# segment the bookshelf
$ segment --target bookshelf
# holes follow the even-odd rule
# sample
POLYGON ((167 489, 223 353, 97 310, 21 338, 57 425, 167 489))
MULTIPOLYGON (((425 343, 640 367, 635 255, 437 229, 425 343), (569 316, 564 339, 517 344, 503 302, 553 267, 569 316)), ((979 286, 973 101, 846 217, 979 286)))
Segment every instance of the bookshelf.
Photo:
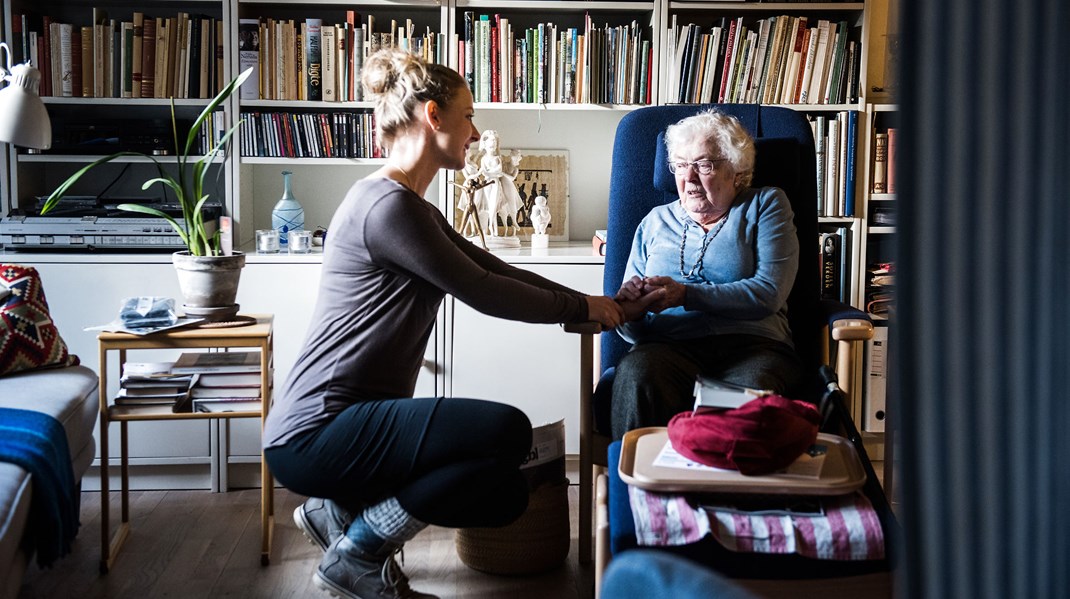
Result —
MULTIPOLYGON (((504 259, 546 272, 581 289, 598 292, 601 288, 601 257, 591 256, 589 240, 594 230, 605 228, 613 135, 620 118, 643 105, 673 103, 671 63, 667 48, 670 27, 693 23, 705 30, 726 20, 752 27, 781 16, 806 17, 808 23, 827 21, 846 24, 846 41, 855 43, 858 94, 825 103, 776 102, 818 118, 856 110, 858 119, 854 214, 820 217, 823 228, 842 229, 850 239, 845 284, 851 304, 864 306, 864 263, 872 253, 870 239, 889 236, 870 219, 875 204, 888 201, 868 192, 872 152, 869 132, 895 113, 870 97, 883 81, 871 80, 875 64, 883 65, 883 28, 889 0, 862 2, 742 2, 666 0, 611 1, 431 0, 368 0, 347 4, 315 0, 175 0, 141 9, 145 15, 168 17, 184 13, 204 15, 220 24, 218 74, 227 81, 241 69, 240 41, 242 20, 304 21, 310 18, 344 27, 352 10, 354 25, 374 17, 377 34, 410 21, 415 35, 430 33, 435 42, 434 56, 461 70, 466 15, 506 18, 515 33, 552 22, 560 33, 594 27, 628 33, 623 37, 649 43, 647 82, 650 94, 595 102, 588 96, 549 93, 544 102, 483 101, 476 103, 476 125, 500 132, 504 149, 565 150, 569 157, 569 243, 556 244, 546 256, 503 251, 504 259)), ((235 144, 210 172, 211 192, 236 220, 239 248, 252 252, 254 230, 269 227, 271 210, 283 192, 282 170, 293 171, 293 191, 306 212, 306 228, 327 227, 336 206, 354 181, 378 168, 384 159, 365 155, 290 157, 263 155, 235 144)), ((261 310, 277 314, 276 329, 287 344, 303 337, 306 319, 290 313, 311 305, 318 274, 319 255, 300 256, 251 256, 240 291, 261 310)), ((447 305, 428 351, 429 370, 423 390, 444 395, 472 388, 463 369, 476 367, 482 358, 473 336, 490 335, 502 325, 447 305), (463 328, 458 346, 452 337, 463 328)), ((74 171, 101 155, 57 152, 34 154, 0 148, 0 215, 32 208, 35 197, 47 193, 74 171)), ((120 256, 95 253, 16 252, 0 248, 4 260, 43 264, 55 272, 74 273, 91 264, 112 284, 124 269, 141 273, 165 294, 171 287, 168 255, 131 252, 120 256)), ((111 121, 144 122, 170 118, 171 103, 164 98, 44 98, 54 121, 97 125, 111 121)), ((340 102, 259 93, 254 96, 235 94, 223 107, 226 122, 255 113, 283 113, 318 119, 335 114, 369 114, 373 104, 351 96, 340 102)), ((3 0, 1 38, 13 40, 12 15, 49 16, 53 22, 92 25, 95 7, 119 22, 131 19, 136 6, 122 0, 64 2, 59 0, 3 0)), ((81 183, 75 194, 112 197, 146 197, 140 186, 155 164, 132 161, 107 165, 81 183)), ((141 294, 132 282, 110 285, 91 309, 70 307, 71 321, 93 326, 112 317, 118 288, 141 294)), ((451 219, 455 218, 454 191, 447 183, 454 173, 441 172, 425 196, 451 219)), ((179 119, 193 119, 208 100, 189 98, 174 103, 179 119)), ((287 346, 277 352, 279 377, 284 377, 296 352, 287 346)), ((514 339, 532 334, 524 327, 510 334, 514 339)), ((570 386, 576 377, 564 375, 570 386)))

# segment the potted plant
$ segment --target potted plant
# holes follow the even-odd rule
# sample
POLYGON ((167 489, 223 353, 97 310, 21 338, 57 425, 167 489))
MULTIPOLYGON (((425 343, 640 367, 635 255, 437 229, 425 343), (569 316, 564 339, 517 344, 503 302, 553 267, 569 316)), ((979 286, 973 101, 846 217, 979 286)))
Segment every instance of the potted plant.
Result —
POLYGON ((118 205, 118 209, 146 214, 165 219, 181 238, 187 250, 172 254, 185 302, 184 311, 189 315, 214 320, 224 320, 236 314, 238 307, 235 301, 240 273, 246 260, 242 252, 225 252, 221 246, 219 230, 210 229, 204 218, 203 207, 210 196, 204 191, 204 183, 211 164, 226 147, 231 137, 241 125, 241 120, 233 126, 201 157, 193 156, 200 130, 211 114, 250 76, 251 68, 244 71, 226 85, 208 104, 193 123, 186 137, 185 146, 180 146, 177 121, 173 98, 171 104, 171 116, 177 162, 171 173, 154 157, 140 152, 122 151, 102 158, 76 171, 49 196, 40 213, 47 214, 83 175, 98 166, 120 158, 133 156, 146 158, 155 164, 159 175, 144 182, 142 190, 159 183, 173 192, 182 213, 181 222, 161 210, 138 204, 126 203, 118 205))

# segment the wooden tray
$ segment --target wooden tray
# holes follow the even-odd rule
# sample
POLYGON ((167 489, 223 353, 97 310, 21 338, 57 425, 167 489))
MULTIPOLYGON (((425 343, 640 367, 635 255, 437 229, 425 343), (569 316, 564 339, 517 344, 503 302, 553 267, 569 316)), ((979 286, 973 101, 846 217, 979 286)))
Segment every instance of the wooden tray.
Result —
POLYGON ((820 432, 814 446, 823 446, 826 450, 817 476, 791 473, 816 467, 815 459, 806 454, 784 472, 759 476, 746 476, 734 470, 706 469, 686 469, 653 464, 668 441, 667 429, 663 427, 649 427, 630 431, 623 437, 619 474, 626 483, 651 491, 670 492, 739 493, 830 496, 849 493, 862 487, 866 478, 861 462, 853 446, 846 438, 820 432))

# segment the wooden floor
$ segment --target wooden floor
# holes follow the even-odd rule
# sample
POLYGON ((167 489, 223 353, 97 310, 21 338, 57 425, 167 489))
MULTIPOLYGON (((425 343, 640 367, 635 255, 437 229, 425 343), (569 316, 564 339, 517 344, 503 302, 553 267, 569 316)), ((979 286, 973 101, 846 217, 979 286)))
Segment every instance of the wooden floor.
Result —
MULTIPOLYGON (((312 584, 312 576, 321 556, 320 550, 307 542, 292 522, 292 510, 305 498, 280 488, 275 491, 276 523, 271 565, 260 566, 259 489, 214 493, 206 491, 131 491, 131 532, 109 575, 100 575, 100 493, 82 493, 81 526, 71 554, 44 572, 32 564, 23 581, 18 598, 189 598, 212 597, 287 598, 328 597, 312 584)), ((572 485, 569 490, 572 542, 568 559, 561 567, 540 576, 508 577, 485 574, 466 567, 456 555, 452 530, 431 526, 406 545, 404 568, 414 588, 446 598, 513 599, 568 599, 593 597, 593 567, 577 564, 578 486, 572 485)), ((793 581, 785 591, 785 581, 737 581, 759 597, 802 599, 890 599, 891 581, 887 574, 825 581, 793 581)), ((118 493, 112 499, 112 523, 118 518, 118 493)), ((572 470, 569 480, 579 480, 572 470)))
MULTIPOLYGON (((81 527, 72 552, 48 571, 31 566, 24 579, 18 598, 71 598, 228 597, 283 598, 328 597, 312 584, 312 576, 323 552, 306 541, 292 522, 292 511, 304 498, 281 488, 275 491, 276 523, 271 565, 260 567, 259 489, 216 493, 204 491, 131 491, 131 532, 109 575, 99 575, 100 541, 100 501, 98 492, 82 493, 81 527)), ((445 597, 531 599, 591 597, 593 592, 593 569, 577 565, 576 522, 572 522, 571 550, 565 565, 541 576, 509 577, 489 575, 467 568, 456 555, 452 530, 431 526, 406 545, 403 566, 415 589, 445 597)), ((570 486, 570 513, 577 514, 578 487, 570 486)), ((112 499, 113 523, 117 515, 118 494, 112 499)))

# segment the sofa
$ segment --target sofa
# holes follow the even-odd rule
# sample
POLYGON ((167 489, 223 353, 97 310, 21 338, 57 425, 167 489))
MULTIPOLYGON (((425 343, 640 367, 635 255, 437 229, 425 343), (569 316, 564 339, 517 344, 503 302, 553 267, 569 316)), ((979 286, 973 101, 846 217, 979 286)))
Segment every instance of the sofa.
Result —
MULTIPOLYGON (((99 410, 97 374, 81 365, 62 368, 31 371, 0 377, 0 408, 14 408, 37 411, 52 416, 61 423, 66 436, 76 485, 80 486, 81 479, 95 457, 96 445, 93 433, 99 410)), ((30 473, 15 464, 0 461, 0 599, 17 596, 22 577, 32 556, 29 542, 35 530, 28 526, 33 493, 30 473)))
POLYGON ((96 443, 93 434, 99 411, 98 378, 94 371, 78 364, 78 358, 70 354, 49 313, 40 278, 35 268, 0 263, 0 599, 17 596, 24 575, 31 558, 46 568, 69 552, 79 527, 80 481, 95 457, 96 443))

